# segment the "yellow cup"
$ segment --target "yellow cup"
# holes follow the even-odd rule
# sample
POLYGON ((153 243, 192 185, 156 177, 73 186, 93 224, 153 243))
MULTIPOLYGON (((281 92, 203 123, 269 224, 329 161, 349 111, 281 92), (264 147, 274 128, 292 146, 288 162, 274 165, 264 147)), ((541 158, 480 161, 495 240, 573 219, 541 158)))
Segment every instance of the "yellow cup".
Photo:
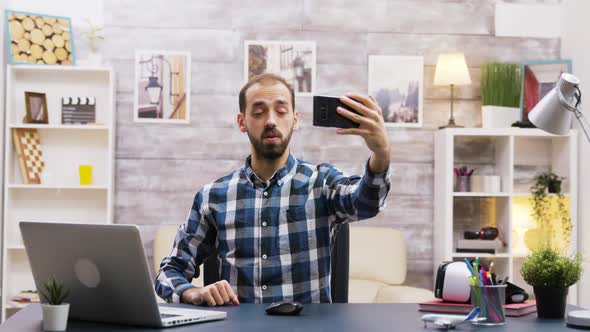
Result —
POLYGON ((80 185, 91 185, 92 183, 92 166, 90 165, 79 165, 79 167, 80 185))

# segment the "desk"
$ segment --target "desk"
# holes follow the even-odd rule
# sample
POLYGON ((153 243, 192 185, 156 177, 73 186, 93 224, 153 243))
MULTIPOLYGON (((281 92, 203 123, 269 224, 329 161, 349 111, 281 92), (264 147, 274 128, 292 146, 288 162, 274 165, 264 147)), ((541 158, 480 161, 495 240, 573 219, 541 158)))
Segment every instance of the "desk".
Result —
MULTIPOLYGON (((292 331, 303 332, 324 331, 441 331, 429 326, 426 330, 419 318, 423 313, 417 311, 417 304, 307 304, 300 316, 266 316, 264 309, 267 305, 261 304, 242 304, 238 306, 231 306, 214 309, 228 312, 226 320, 179 326, 160 330, 170 332, 197 331, 201 332, 218 331, 238 331, 243 332, 254 331, 258 332, 267 331, 287 332, 292 331)), ((564 320, 538 320, 536 314, 531 314, 523 317, 507 317, 507 325, 491 328, 480 328, 465 324, 454 331, 528 331, 543 332, 576 331, 566 327, 564 320)), ((39 305, 33 304, 20 311, 13 316, 0 326, 0 331, 23 332, 41 331, 41 309, 39 305)), ((140 331, 144 332, 155 331, 159 329, 121 326, 74 321, 69 321, 67 332, 90 331, 140 331)), ((568 306, 568 311, 577 308, 573 306, 568 306)), ((174 305, 183 307, 187 305, 174 305)))

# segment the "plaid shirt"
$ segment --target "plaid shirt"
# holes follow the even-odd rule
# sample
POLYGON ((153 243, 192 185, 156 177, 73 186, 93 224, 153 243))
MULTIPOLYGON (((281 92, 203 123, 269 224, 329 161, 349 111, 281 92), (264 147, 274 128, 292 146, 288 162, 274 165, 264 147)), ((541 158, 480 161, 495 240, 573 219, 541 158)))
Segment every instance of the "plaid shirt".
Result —
POLYGON ((182 292, 193 287, 189 281, 199 276, 198 266, 217 248, 220 261, 220 277, 228 282, 237 293, 240 302, 264 303, 282 300, 294 300, 306 303, 331 302, 330 283, 330 258, 334 236, 338 223, 360 220, 375 216, 385 205, 385 200, 390 187, 388 172, 373 174, 369 169, 367 161, 364 177, 346 176, 334 166, 327 164, 314 165, 295 159, 291 154, 285 166, 274 174, 268 182, 262 182, 250 168, 250 156, 243 167, 224 177, 207 185, 197 193, 186 224, 179 227, 171 254, 163 259, 156 280, 155 288, 158 295, 168 302, 179 302, 182 292))

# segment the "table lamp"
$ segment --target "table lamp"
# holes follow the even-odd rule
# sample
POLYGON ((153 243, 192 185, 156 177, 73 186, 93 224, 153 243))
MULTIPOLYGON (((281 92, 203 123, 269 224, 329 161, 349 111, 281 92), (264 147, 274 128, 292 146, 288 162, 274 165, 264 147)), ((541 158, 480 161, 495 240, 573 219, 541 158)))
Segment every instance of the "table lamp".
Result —
POLYGON ((466 85, 471 84, 471 80, 464 56, 462 53, 453 53, 451 54, 440 54, 438 57, 437 63, 435 71, 434 82, 435 85, 450 85, 451 97, 451 113, 448 124, 443 126, 440 126, 439 129, 459 127, 464 127, 456 124, 453 115, 453 101, 454 97, 453 92, 454 85, 466 85))
MULTIPOLYGON (((588 141, 590 142, 589 131, 590 127, 586 119, 579 108, 581 101, 581 92, 579 88, 580 80, 572 74, 567 73, 563 73, 554 88, 547 93, 535 106, 529 115, 529 120, 538 128, 550 133, 560 135, 567 134, 571 126, 573 114, 579 122, 588 141)), ((577 327, 590 328, 590 310, 576 310, 568 312, 566 320, 567 325, 577 327)))

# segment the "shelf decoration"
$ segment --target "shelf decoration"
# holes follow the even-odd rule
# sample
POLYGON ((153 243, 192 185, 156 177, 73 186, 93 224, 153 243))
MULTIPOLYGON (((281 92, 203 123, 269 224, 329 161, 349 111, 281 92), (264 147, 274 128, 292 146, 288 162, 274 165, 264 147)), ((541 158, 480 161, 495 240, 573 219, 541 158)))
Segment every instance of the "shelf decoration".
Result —
POLYGON ((96 99, 93 97, 62 97, 62 124, 90 124, 95 123, 96 117, 95 108, 96 110, 96 99))
POLYGON ((25 91, 25 96, 26 114, 23 120, 24 123, 37 123, 48 124, 48 117, 47 102, 45 93, 41 93, 25 91))
POLYGON ((59 65, 70 65, 75 64, 75 52, 71 21, 70 18, 7 10, 6 12, 7 40, 11 40, 8 44, 8 59, 10 64, 36 64, 59 65))
POLYGON ((37 129, 21 128, 13 128, 12 130, 13 140, 18 159, 23 181, 26 184, 41 184, 41 175, 45 165, 43 160, 39 133, 37 129))

